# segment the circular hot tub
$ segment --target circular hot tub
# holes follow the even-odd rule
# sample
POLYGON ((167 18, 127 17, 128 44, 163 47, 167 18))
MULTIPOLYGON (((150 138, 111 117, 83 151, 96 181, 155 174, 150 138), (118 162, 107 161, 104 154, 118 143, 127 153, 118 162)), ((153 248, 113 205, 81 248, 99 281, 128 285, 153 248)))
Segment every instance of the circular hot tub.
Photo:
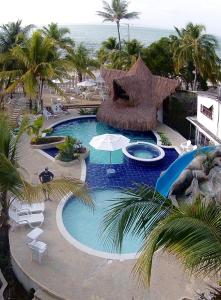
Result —
POLYGON ((126 157, 132 160, 139 162, 150 163, 150 164, 155 163, 163 159, 165 155, 165 154, 164 150, 160 147, 154 144, 146 142, 134 142, 136 143, 131 143, 126 147, 122 149, 123 152, 126 157))

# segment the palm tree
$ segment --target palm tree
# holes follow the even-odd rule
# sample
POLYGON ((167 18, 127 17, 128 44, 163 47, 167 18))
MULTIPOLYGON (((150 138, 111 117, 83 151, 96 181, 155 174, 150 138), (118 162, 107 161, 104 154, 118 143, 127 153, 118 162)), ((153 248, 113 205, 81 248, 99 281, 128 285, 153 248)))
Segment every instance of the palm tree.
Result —
POLYGON ((110 68, 124 70, 126 71, 130 69, 132 65, 136 62, 137 58, 135 55, 129 55, 129 53, 123 50, 121 51, 117 50, 113 50, 109 52, 108 56, 108 60, 109 64, 108 65, 110 68))
MULTIPOLYGON (((19 20, 15 22, 10 23, 0 26, 0 70, 3 71, 10 71, 14 70, 17 66, 17 62, 11 57, 10 50, 17 45, 19 45, 23 44, 28 37, 28 35, 30 31, 34 26, 32 25, 28 25, 24 27, 21 26, 22 22, 23 21, 19 20)), ((0 89, 3 89, 2 90, 6 89, 10 86, 11 82, 12 78, 13 79, 11 75, 10 75, 5 78, 1 78, 0 89)), ((4 95, 3 93, 0 97, 0 107, 4 109, 4 95)))
POLYGON ((111 205, 104 219, 104 223, 103 236, 105 243, 113 245, 116 249, 121 250, 124 237, 130 232, 135 236, 143 237, 143 245, 141 248, 141 253, 134 268, 135 273, 143 284, 146 285, 150 283, 151 272, 153 257, 155 252, 160 249, 165 250, 175 255, 191 273, 204 275, 218 274, 221 268, 221 208, 212 203, 206 204, 198 198, 191 204, 175 207, 169 199, 165 199, 155 191, 145 186, 138 186, 136 190, 132 189, 125 191, 125 196, 120 199, 111 205))
POLYGON ((129 2, 125 0, 112 0, 111 4, 110 5, 107 1, 103 1, 103 10, 105 11, 97 11, 97 14, 103 18, 105 23, 106 22, 114 22, 117 24, 117 28, 119 44, 119 48, 121 51, 121 46, 120 27, 120 21, 123 19, 127 19, 129 20, 134 18, 138 18, 139 14, 138 12, 128 12, 128 8, 129 2))
POLYGON ((69 62, 70 66, 70 70, 72 70, 76 71, 78 78, 79 82, 81 82, 83 78, 83 75, 88 75, 93 78, 94 78, 94 73, 93 75, 92 69, 93 67, 97 67, 97 65, 96 61, 91 58, 89 50, 81 43, 76 48, 73 53, 71 53, 67 54, 66 59, 69 62))
POLYGON ((138 57, 140 55, 143 48, 144 47, 143 44, 136 39, 133 39, 129 41, 125 41, 124 44, 124 51, 126 51, 129 55, 138 57))
MULTIPOLYGON (((23 178, 19 171, 19 155, 21 144, 21 138, 24 133, 29 127, 29 119, 25 116, 16 135, 13 134, 13 129, 6 114, 1 113, 0 116, 0 203, 2 208, 0 218, 0 227, 7 227, 8 223, 8 211, 11 204, 9 196, 12 196, 32 201, 39 201, 39 199, 44 199, 44 194, 43 192, 44 184, 36 185, 32 185, 23 178)), ((49 183, 50 189, 53 197, 61 197, 65 195, 69 192, 81 197, 85 204, 92 204, 85 187, 81 182, 75 179, 56 179, 49 183)))
POLYGON ((21 26, 22 22, 21 20, 16 21, 18 22, 7 23, 9 24, 4 24, 1 26, 0 27, 0 53, 4 53, 9 51, 11 49, 16 45, 21 43, 24 38, 27 38, 30 31, 30 30, 35 26, 31 24, 24 27, 21 26))
POLYGON ((65 97, 63 91, 51 80, 56 79, 62 82, 62 78, 63 78, 68 76, 67 71, 67 64, 65 60, 62 55, 56 47, 53 39, 47 37, 43 37, 39 30, 33 33, 31 38, 26 41, 24 45, 16 45, 11 51, 11 55, 13 59, 15 59, 18 64, 18 69, 11 71, 4 71, 0 72, 0 78, 3 78, 7 76, 12 76, 15 78, 13 83, 6 89, 5 93, 11 93, 21 82, 24 86, 24 89, 27 96, 31 99, 35 99, 37 96, 39 101, 41 110, 43 110, 43 101, 42 97, 43 89, 45 83, 49 86, 53 88, 60 94, 65 97))
POLYGON ((66 27, 59 27, 57 23, 53 23, 52 21, 52 23, 47 26, 47 27, 45 26, 43 27, 42 32, 44 36, 55 40, 59 45, 61 48, 72 47, 75 45, 74 41, 68 36, 66 35, 70 34, 70 30, 66 27))
POLYGON ((7 275, 10 280, 12 285, 14 276, 11 266, 10 257, 10 248, 8 235, 9 225, 9 211, 11 204, 11 198, 17 197, 22 200, 23 199, 31 201, 38 201, 44 199, 43 188, 50 188, 50 193, 52 193, 52 197, 57 198, 62 197, 68 193, 71 192, 82 200, 87 205, 93 206, 93 204, 84 185, 80 181, 73 179, 65 179, 63 178, 54 180, 46 187, 45 184, 33 185, 26 181, 19 172, 19 160, 18 160, 21 149, 21 138, 29 123, 28 119, 24 117, 19 130, 16 136, 13 133, 12 127, 8 120, 8 116, 5 114, 0 114, 0 204, 1 208, 0 213, 0 233, 1 241, 0 246, 1 260, 0 264, 2 269, 7 270, 7 275), (2 263, 4 258, 4 264, 2 263))
POLYGON ((217 41, 214 36, 205 33, 205 26, 198 24, 188 23, 186 27, 180 30, 175 27, 178 36, 172 36, 171 38, 173 41, 173 53, 176 69, 178 73, 181 68, 188 66, 188 64, 192 63, 194 67, 194 78, 193 89, 196 90, 197 88, 197 81, 199 74, 203 77, 208 78, 214 81, 214 73, 220 65, 220 60, 216 53, 218 45, 217 41))
POLYGON ((109 51, 113 50, 117 50, 119 47, 118 42, 117 44, 117 39, 114 37, 109 37, 108 39, 102 42, 102 48, 104 48, 104 49, 109 51))

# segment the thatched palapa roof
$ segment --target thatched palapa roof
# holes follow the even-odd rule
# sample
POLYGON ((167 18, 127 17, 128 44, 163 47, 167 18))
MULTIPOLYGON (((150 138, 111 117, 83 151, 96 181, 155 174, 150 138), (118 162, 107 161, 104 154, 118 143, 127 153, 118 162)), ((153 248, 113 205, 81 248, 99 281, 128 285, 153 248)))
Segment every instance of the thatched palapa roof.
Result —
POLYGON ((177 80, 162 77, 153 75, 142 60, 140 57, 128 72, 118 70, 101 68, 101 75, 103 78, 110 91, 110 98, 102 103, 97 114, 97 119, 110 125, 117 128, 133 130, 146 131, 156 127, 157 117, 157 110, 162 103, 164 99, 174 92, 179 83, 177 80))

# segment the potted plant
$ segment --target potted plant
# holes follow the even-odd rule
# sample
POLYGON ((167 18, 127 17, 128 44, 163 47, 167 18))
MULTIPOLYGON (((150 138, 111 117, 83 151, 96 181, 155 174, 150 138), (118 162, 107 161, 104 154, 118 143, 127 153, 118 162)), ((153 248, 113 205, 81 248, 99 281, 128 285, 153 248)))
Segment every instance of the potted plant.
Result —
POLYGON ((57 162, 63 165, 66 165, 67 162, 69 166, 71 164, 69 163, 74 163, 79 157, 79 153, 77 153, 76 146, 77 141, 75 138, 68 136, 64 139, 66 140, 61 144, 57 146, 58 151, 59 151, 56 157, 57 162))
POLYGON ((44 118, 42 115, 35 120, 34 119, 33 123, 28 126, 27 131, 30 136, 33 136, 31 137, 31 141, 30 143, 32 148, 37 149, 46 149, 50 148, 55 147, 60 144, 63 143, 65 138, 60 136, 42 136, 42 133, 49 133, 54 129, 48 129, 42 130, 42 129, 44 122, 44 118))

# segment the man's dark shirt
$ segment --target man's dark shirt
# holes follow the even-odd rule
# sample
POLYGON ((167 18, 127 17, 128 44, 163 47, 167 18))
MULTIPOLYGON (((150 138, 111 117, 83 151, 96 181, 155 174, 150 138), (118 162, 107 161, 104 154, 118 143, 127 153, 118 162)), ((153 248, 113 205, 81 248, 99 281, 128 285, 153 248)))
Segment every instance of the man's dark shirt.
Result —
POLYGON ((41 182, 44 183, 50 182, 54 177, 54 174, 52 172, 48 171, 44 171, 40 173, 39 177, 41 182))

